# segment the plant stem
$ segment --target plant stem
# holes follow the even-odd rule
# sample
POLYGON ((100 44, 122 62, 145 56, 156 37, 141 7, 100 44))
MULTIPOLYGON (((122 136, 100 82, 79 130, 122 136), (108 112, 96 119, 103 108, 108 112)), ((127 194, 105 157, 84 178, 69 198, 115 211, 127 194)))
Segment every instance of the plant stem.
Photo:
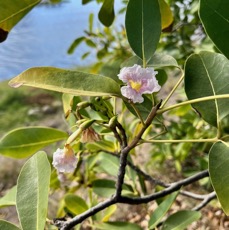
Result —
POLYGON ((212 143, 210 142, 217 142, 218 140, 217 136, 216 138, 204 139, 185 139, 181 140, 183 139, 179 140, 150 140, 152 139, 148 140, 142 140, 143 143, 195 143, 208 142, 212 143))
POLYGON ((163 100, 161 107, 162 109, 171 97, 180 84, 183 80, 184 78, 184 74, 183 70, 179 69, 182 71, 182 74, 180 78, 174 87, 165 100, 163 100))
POLYGON ((229 99, 229 94, 225 94, 221 95, 209 96, 196 99, 190 100, 183 102, 167 107, 163 109, 159 109, 157 112, 157 114, 161 114, 168 111, 178 107, 195 103, 206 101, 218 99, 229 99))
POLYGON ((135 103, 131 103, 131 107, 132 106, 134 110, 141 122, 144 127, 145 125, 144 121, 139 111, 135 105, 133 104, 135 103))

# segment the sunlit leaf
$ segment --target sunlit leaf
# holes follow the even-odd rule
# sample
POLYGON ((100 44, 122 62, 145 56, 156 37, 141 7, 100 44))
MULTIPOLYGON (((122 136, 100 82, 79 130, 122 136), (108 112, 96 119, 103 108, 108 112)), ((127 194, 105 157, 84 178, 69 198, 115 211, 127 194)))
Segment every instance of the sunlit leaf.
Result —
POLYGON ((4 220, 0 220, 0 229, 5 230, 22 230, 19 228, 15 225, 11 223, 4 220))
POLYGON ((22 169, 18 178, 17 187, 16 204, 19 217, 21 225, 24 230, 43 230, 45 225, 48 206, 49 183, 50 183, 51 168, 45 152, 38 152, 26 162, 22 169))
POLYGON ((185 228, 193 222, 196 221, 201 217, 201 213, 197 211, 181 210, 183 211, 179 211, 173 214, 167 218, 163 225, 162 230, 180 230, 187 229, 185 228))
POLYGON ((99 15, 98 15, 100 22, 104 23, 102 24, 108 27, 113 23, 115 15, 114 10, 114 0, 104 0, 103 4, 99 12, 99 15))
POLYGON ((228 43, 229 33, 229 11, 228 13, 229 5, 228 0, 201 0, 200 3, 199 13, 205 29, 207 33, 212 40, 218 48, 223 54, 229 58, 229 47, 228 43))
POLYGON ((99 141, 88 143, 86 144, 86 148, 93 152, 94 151, 100 151, 102 150, 107 151, 111 151, 111 152, 115 151, 115 146, 113 142, 109 141, 106 141, 102 140, 104 141, 99 141))
POLYGON ((64 199, 66 208, 67 208, 72 214, 77 215, 82 213, 88 209, 88 206, 84 199, 76 195, 72 194, 67 194, 64 199))
POLYGON ((11 188, 5 195, 6 196, 1 197, 0 200, 0 205, 1 209, 3 207, 9 206, 16 205, 16 194, 17 186, 15 186, 11 188))
POLYGON ((40 149, 46 146, 59 141, 67 138, 68 134, 62 131, 56 129, 45 127, 26 127, 24 128, 19 128, 11 131, 4 136, 0 141, 0 154, 4 155, 5 156, 16 158, 24 158, 30 156, 40 149))
POLYGON ((127 7, 125 24, 126 26, 127 37, 130 45, 134 52, 138 56, 142 59, 149 60, 153 55, 157 47, 160 38, 161 30, 161 18, 160 9, 159 5, 158 0, 129 0, 127 7))
POLYGON ((64 93, 68 93, 73 95, 96 96, 110 95, 115 96, 121 96, 119 85, 113 80, 108 77, 97 75, 76 71, 62 69, 50 67, 36 67, 27 70, 23 72, 9 82, 9 85, 13 87, 18 87, 24 85, 56 91, 64 93))
POLYGON ((24 16, 31 11, 33 7, 37 5, 41 0, 0 0, 0 42, 4 41, 6 38, 8 33, 24 16))
POLYGON ((157 225, 162 219, 170 208, 177 196, 178 192, 176 192, 170 195, 161 203, 160 204, 157 208, 152 214, 149 221, 149 229, 154 229, 157 225))
POLYGON ((159 0, 160 11, 161 13, 161 18, 162 30, 168 28, 173 22, 173 15, 171 10, 169 6, 165 1, 166 0, 159 0))
POLYGON ((228 178, 229 172, 229 146, 221 142, 218 142, 214 144, 210 150, 209 157, 209 172, 211 181, 214 189, 217 195, 219 202, 220 202, 223 209, 226 214, 229 215, 229 195, 228 197, 229 191, 229 176, 228 178))
MULTIPOLYGON (((212 96, 224 94, 229 94, 229 86, 228 82, 229 76, 229 60, 224 56, 220 54, 208 52, 201 52, 198 54, 194 54, 189 57, 186 62, 185 67, 185 91, 189 100, 208 96, 212 96)), ((229 99, 219 99, 191 104, 200 114, 203 119, 213 126, 217 126, 217 109, 219 122, 221 120, 229 114, 229 109, 228 102, 229 104, 229 99)))
POLYGON ((103 216, 102 222, 106 222, 109 221, 110 217, 114 214, 117 209, 117 205, 113 205, 109 206, 106 210, 105 208, 104 214, 104 218, 103 216))
POLYGON ((101 230, 119 230, 123 229, 128 230, 142 230, 142 228, 138 225, 133 223, 125 222, 107 222, 105 223, 95 223, 95 225, 96 229, 101 230))

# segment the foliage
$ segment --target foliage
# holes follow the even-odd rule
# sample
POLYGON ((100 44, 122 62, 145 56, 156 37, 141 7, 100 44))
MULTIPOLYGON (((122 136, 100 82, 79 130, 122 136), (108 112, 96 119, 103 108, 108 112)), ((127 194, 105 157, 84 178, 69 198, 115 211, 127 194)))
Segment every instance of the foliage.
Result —
MULTIPOLYGON (((97 54, 100 74, 90 73, 47 67, 36 67, 26 70, 10 81, 10 86, 17 87, 24 85, 55 91, 63 93, 63 103, 65 118, 71 130, 69 135, 62 131, 43 127, 32 127, 13 130, 5 135, 0 141, 0 154, 15 158, 31 157, 25 164, 19 176, 15 196, 15 188, 0 200, 1 206, 16 205, 21 225, 19 229, 43 229, 52 225, 62 230, 70 229, 88 219, 87 226, 98 229, 142 229, 137 223, 111 221, 110 217, 117 211, 116 203, 133 205, 144 204, 157 200, 158 206, 150 216, 148 228, 175 229, 183 229, 201 217, 199 210, 212 200, 217 197, 224 211, 228 214, 228 181, 227 177, 228 167, 228 109, 229 91, 228 86, 229 68, 227 43, 220 31, 229 31, 225 14, 228 4, 223 0, 201 0, 199 6, 195 5, 196 1, 185 1, 183 5, 181 1, 147 0, 129 0, 126 9, 126 18, 125 25, 127 41, 123 32, 114 33, 112 27, 93 33, 93 16, 89 15, 89 29, 84 37, 77 38, 67 52, 72 53, 81 42, 85 42, 92 48, 102 45, 97 54), (157 162, 165 162, 171 155, 178 172, 183 170, 183 162, 192 156, 201 155, 195 162, 199 164, 187 178, 170 183, 166 183, 151 176, 152 172, 134 163, 139 154, 138 148, 148 143, 155 147, 143 153, 151 157, 148 163, 148 168, 157 162), (200 28, 204 27, 206 32, 221 52, 217 53, 208 50, 192 53, 203 47, 194 45, 189 36, 195 32, 197 27, 186 33, 187 28, 175 29, 172 24, 183 17, 188 27, 193 23, 200 28), (45 152, 36 152, 41 148, 59 140, 65 140, 65 144, 58 150, 59 164, 63 164, 62 169, 68 168, 69 160, 79 158, 75 169, 69 173, 64 173, 55 164, 55 155, 53 155, 53 172, 51 173, 50 163, 45 152), (184 210, 171 214, 169 210, 179 194, 203 201, 191 210, 184 210), (46 222, 49 188, 51 193, 59 190, 63 191, 56 219, 46 222), (214 190, 204 195, 187 192, 184 187, 209 176, 214 190), (158 81, 164 90, 170 82, 170 89, 161 93, 150 93, 146 90, 141 91, 143 86, 158 81), (123 93, 121 88, 125 82, 135 94, 132 98, 123 93), (191 12, 176 13, 177 6, 186 5, 191 7, 191 12), (208 17, 209 7, 216 13, 217 25, 208 17), (134 103, 133 99, 137 95, 143 96, 144 103, 134 103), (146 186, 147 181, 156 187, 155 191, 146 186), (128 75, 120 77, 120 67, 128 75), (149 82, 147 74, 150 74, 154 81, 149 82), (167 105, 173 96, 173 104, 167 105), (131 69, 135 63, 135 74, 131 69), (102 65, 105 59, 109 64, 102 65), (175 45, 185 46, 177 49, 175 45), (176 82, 171 89, 172 80, 176 82), (146 68, 155 68, 156 72, 146 68), (65 185, 69 180, 71 185, 65 185), (195 109, 196 115, 190 108, 195 109), (200 20, 196 12, 199 11, 200 20), (165 199, 160 203, 161 198, 165 199)), ((114 19, 114 1, 104 0, 98 17, 105 26, 110 26, 114 19)), ((15 229, 19 228, 1 219, 0 224, 4 228, 15 229)), ((8 15, 21 12, 21 7, 9 9, 8 15)), ((20 18, 14 18, 14 25, 20 18)), ((201 33, 207 41, 207 34, 201 33)), ((91 1, 81 1, 85 4, 91 1)))

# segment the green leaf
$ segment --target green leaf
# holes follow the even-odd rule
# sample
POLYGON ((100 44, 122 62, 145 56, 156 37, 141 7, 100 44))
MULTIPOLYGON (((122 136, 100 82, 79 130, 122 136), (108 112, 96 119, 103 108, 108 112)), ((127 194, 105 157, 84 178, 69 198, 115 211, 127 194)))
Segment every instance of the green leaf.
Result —
POLYGON ((1 198, 0 199, 0 207, 3 208, 3 207, 16 205, 16 194, 17 186, 15 186, 11 188, 6 194, 6 195, 1 198))
POLYGON ((105 209, 104 214, 104 218, 103 216, 102 222, 108 222, 110 218, 115 212, 117 209, 117 205, 113 205, 109 206, 109 207, 105 209))
POLYGON ((90 142, 86 144, 86 148, 93 152, 104 150, 105 151, 111 151, 111 152, 115 151, 115 147, 114 143, 110 141, 102 140, 103 141, 90 142))
POLYGON ((173 22, 173 15, 171 10, 168 4, 163 0, 159 0, 160 11, 161 13, 161 18, 162 30, 168 28, 173 22))
POLYGON ((157 80, 158 80, 158 84, 161 86, 163 86, 166 82, 168 78, 167 74, 165 73, 167 72, 162 69, 158 69, 157 72, 158 72, 156 76, 157 80))
POLYGON ((119 159, 114 156, 104 153, 101 153, 99 154, 100 158, 99 157, 100 161, 99 167, 104 171, 110 175, 113 176, 117 176, 118 171, 119 167, 119 159))
POLYGON ((0 154, 10 157, 15 158, 24 158, 30 156, 40 149, 51 144, 67 138, 68 134, 59 130, 51 128, 43 127, 26 127, 24 128, 19 128, 11 131, 4 136, 0 141, 0 154))
POLYGON ((64 199, 66 208, 73 214, 76 215, 78 215, 82 213, 87 210, 88 210, 88 206, 84 199, 83 199, 80 197, 76 195, 72 194, 67 194, 64 199))
POLYGON ((199 14, 205 29, 207 33, 212 40, 220 51, 228 58, 229 58, 229 47, 228 43, 229 33, 229 16, 228 9, 229 7, 228 0, 201 0, 200 3, 199 14))
POLYGON ((185 228, 193 222, 196 221, 201 217, 201 213, 197 211, 193 211, 184 210, 180 211, 179 211, 173 214, 167 218, 163 225, 162 230, 180 230, 187 229, 185 228))
MULTIPOLYGON (((147 97, 144 94, 143 96, 144 100, 143 103, 137 103, 134 105, 137 109, 141 115, 143 119, 146 119, 148 116, 153 106, 153 104, 151 100, 147 97)), ((125 102, 125 104, 129 111, 137 117, 138 117, 135 111, 131 105, 129 103, 125 102)))
POLYGON ((107 222, 105 223, 95 223, 95 225, 96 229, 101 230, 109 230, 107 229, 112 230, 142 230, 142 228, 138 225, 133 223, 125 222, 107 222))
POLYGON ((84 41, 85 41, 86 38, 84 37, 80 37, 74 40, 74 41, 69 48, 67 52, 69 53, 67 54, 73 54, 76 48, 84 41))
POLYGON ((154 229, 157 225, 162 219, 170 208, 177 196, 179 192, 176 192, 170 195, 161 203, 160 204, 157 208, 152 214, 149 221, 149 229, 154 229))
POLYGON ((4 41, 6 38, 8 33, 24 16, 31 11, 33 7, 37 5, 41 0, 1 0, 0 3, 0 42, 4 41))
MULTIPOLYGON (((153 55, 147 63, 147 67, 159 68, 170 67, 175 67, 180 68, 177 62, 172 56, 164 54, 157 54, 157 53, 153 55)), ((134 65, 135 64, 141 65, 142 67, 143 63, 142 60, 138 57, 137 56, 133 56, 122 63, 121 67, 129 67, 134 65)))
POLYGON ((4 220, 0 220, 0 229, 5 230, 22 230, 13 224, 4 220))
POLYGON ((114 0, 104 0, 103 4, 99 12, 99 15, 98 16, 101 23, 107 27, 111 26, 113 22, 115 17, 114 8, 114 0))
POLYGON ((157 47, 160 38, 161 28, 161 18, 160 9, 159 5, 158 0, 129 0, 127 7, 125 24, 126 26, 127 37, 130 45, 133 50, 137 56, 146 61, 150 59, 153 55, 157 47))
POLYGON ((77 71, 66 70, 57 68, 49 67, 36 67, 27 70, 23 72, 9 82, 9 85, 13 87, 18 87, 22 85, 25 85, 40 88, 76 95, 91 96, 121 96, 120 88, 118 84, 113 80, 109 78, 104 76, 85 73, 77 71))
POLYGON ((214 144, 210 150, 209 157, 209 171, 210 177, 212 184, 222 208, 227 215, 229 215, 229 196, 228 198, 229 190, 229 176, 228 178, 229 172, 229 166, 228 168, 229 162, 229 146, 221 142, 218 142, 214 144))
POLYGON ((18 178, 17 186, 16 205, 19 217, 20 222, 23 230, 43 230, 45 225, 46 218, 48 205, 48 201, 49 187, 51 171, 50 165, 45 152, 38 152, 26 162, 22 169, 18 178))
MULTIPOLYGON (((98 180, 94 180, 92 183, 93 192, 98 195, 102 197, 111 197, 115 192, 116 191, 115 186, 116 182, 112 180, 102 179, 96 179, 98 180)), ((133 190, 131 186, 126 184, 123 184, 122 189, 123 187, 122 194, 125 195, 129 195, 133 194, 133 190)))
MULTIPOLYGON (((185 91, 189 100, 208 96, 212 96, 224 94, 229 94, 229 86, 228 82, 229 76, 229 60, 224 56, 220 54, 208 52, 201 52, 198 54, 194 54, 189 57, 186 62, 185 67, 185 91)), ((229 108, 228 104, 229 100, 227 99, 216 99, 218 100, 213 100, 196 103, 192 105, 200 114, 203 119, 213 126, 217 126, 217 117, 220 121, 229 114, 229 108), (218 110, 218 116, 216 115, 218 110)))

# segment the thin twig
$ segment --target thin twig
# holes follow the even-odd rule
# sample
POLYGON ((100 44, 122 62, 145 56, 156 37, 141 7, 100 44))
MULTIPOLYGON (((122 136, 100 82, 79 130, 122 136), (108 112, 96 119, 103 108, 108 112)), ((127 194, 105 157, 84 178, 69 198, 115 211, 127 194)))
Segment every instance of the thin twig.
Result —
POLYGON ((207 195, 206 196, 204 200, 198 205, 191 210, 198 211, 200 210, 207 205, 210 201, 216 198, 216 194, 217 193, 213 192, 207 195))
POLYGON ((187 191, 181 191, 178 193, 184 196, 198 200, 203 200, 210 194, 198 194, 187 191))

